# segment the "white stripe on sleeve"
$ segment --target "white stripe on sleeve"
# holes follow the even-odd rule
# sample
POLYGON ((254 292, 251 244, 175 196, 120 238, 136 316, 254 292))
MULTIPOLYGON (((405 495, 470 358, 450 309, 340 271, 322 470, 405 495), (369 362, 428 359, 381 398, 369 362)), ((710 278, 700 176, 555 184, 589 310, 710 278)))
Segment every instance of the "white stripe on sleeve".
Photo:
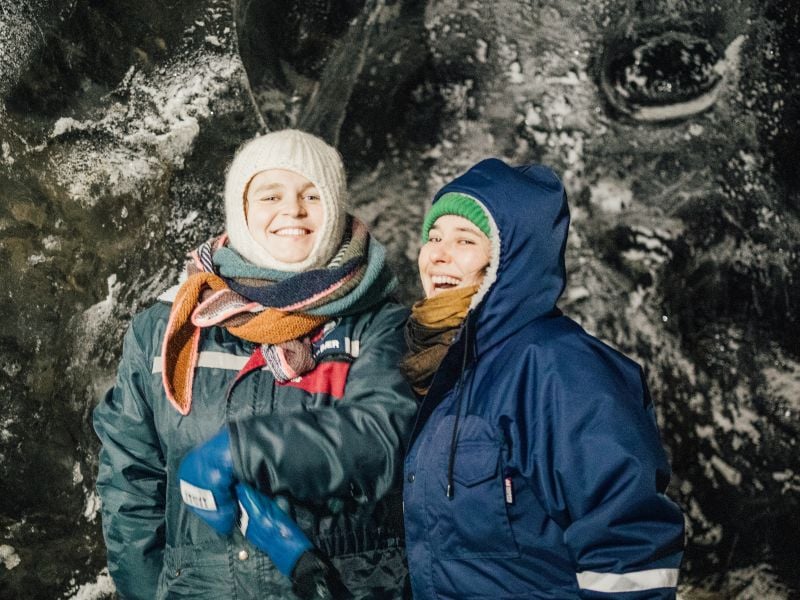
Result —
POLYGON ((643 591, 652 589, 677 587, 678 569, 663 568, 639 571, 621 574, 596 572, 587 571, 576 574, 579 587, 582 589, 606 593, 643 591))
MULTIPOLYGON (((226 369, 237 371, 241 370, 247 363, 248 357, 221 352, 209 351, 201 351, 198 357, 198 367, 226 369)), ((152 373, 154 374, 162 372, 161 355, 153 358, 152 373)))

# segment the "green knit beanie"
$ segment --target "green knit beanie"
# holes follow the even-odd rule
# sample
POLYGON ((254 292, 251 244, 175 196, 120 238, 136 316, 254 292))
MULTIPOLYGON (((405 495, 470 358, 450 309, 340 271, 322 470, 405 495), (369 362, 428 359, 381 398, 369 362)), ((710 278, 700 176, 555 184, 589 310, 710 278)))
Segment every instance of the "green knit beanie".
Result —
POLYGON ((453 192, 448 192, 441 196, 431 207, 424 218, 422 229, 422 242, 427 243, 429 236, 429 232, 438 218, 444 215, 454 215, 462 217, 470 221, 489 238, 491 238, 491 232, 488 218, 483 208, 472 198, 464 194, 453 192))

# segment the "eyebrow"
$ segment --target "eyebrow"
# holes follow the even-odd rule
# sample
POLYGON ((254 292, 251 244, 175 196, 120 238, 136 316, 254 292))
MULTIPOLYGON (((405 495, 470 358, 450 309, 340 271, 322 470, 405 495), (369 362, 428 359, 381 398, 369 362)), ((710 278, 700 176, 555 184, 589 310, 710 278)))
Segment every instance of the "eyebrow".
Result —
MULTIPOLYGON (((285 186, 283 184, 275 182, 276 183, 261 184, 256 186, 252 188, 252 191, 270 191, 275 190, 284 189, 285 186)), ((315 184, 310 182, 299 189, 301 193, 306 191, 311 188, 316 188, 315 184)))
MULTIPOLYGON (((478 235, 483 232, 480 232, 470 228, 464 227, 456 227, 455 230, 457 232, 463 232, 470 233, 476 235, 478 235)), ((441 231, 441 229, 435 226, 430 227, 430 231, 441 231)))
POLYGON ((280 189, 284 187, 282 184, 276 183, 271 183, 267 184, 261 184, 253 187, 252 190, 254 191, 259 190, 269 191, 277 189, 280 189))

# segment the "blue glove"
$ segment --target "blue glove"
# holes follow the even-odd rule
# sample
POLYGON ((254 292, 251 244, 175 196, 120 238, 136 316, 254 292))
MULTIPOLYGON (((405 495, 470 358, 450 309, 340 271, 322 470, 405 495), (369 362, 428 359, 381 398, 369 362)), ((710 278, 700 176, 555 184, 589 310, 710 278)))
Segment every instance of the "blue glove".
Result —
POLYGON ((305 534, 298 526, 273 500, 244 483, 238 483, 235 488, 241 509, 240 526, 243 535, 258 548, 269 556, 279 571, 287 577, 291 577, 295 566, 301 556, 314 547, 305 534))
POLYGON ((181 463, 178 472, 182 499, 185 504, 220 534, 227 535, 233 530, 238 510, 237 504, 233 494, 234 478, 228 427, 224 427, 217 434, 188 453, 181 463))

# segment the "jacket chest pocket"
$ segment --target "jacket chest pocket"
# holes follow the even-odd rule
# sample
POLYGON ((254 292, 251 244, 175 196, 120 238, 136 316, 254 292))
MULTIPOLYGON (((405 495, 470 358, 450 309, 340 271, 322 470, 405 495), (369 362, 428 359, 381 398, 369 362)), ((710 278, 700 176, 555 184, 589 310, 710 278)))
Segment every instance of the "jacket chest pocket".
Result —
POLYGON ((501 443, 485 435, 481 435, 479 431, 488 429, 488 424, 477 417, 470 416, 466 419, 475 419, 481 423, 465 423, 460 434, 454 461, 452 498, 447 497, 447 477, 449 458, 449 437, 451 433, 452 419, 445 419, 435 438, 448 441, 444 446, 438 445, 432 470, 428 475, 426 497, 430 510, 429 530, 438 557, 442 559, 454 559, 516 557, 519 553, 510 524, 506 505, 503 476, 501 443), (450 427, 444 424, 449 421, 450 427))

